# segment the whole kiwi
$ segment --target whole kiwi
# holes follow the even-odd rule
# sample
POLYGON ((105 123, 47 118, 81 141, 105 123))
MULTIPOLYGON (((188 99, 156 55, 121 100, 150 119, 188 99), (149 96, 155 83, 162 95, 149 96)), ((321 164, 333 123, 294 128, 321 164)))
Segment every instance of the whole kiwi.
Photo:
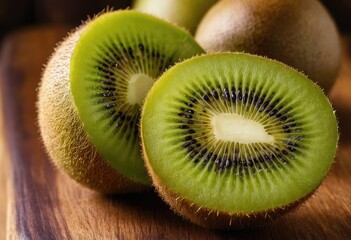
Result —
POLYGON ((212 7, 203 18, 196 32, 196 39, 203 48, 209 52, 240 51, 266 56, 270 58, 276 59, 301 71, 311 79, 316 82, 327 92, 331 89, 339 70, 341 53, 338 32, 334 22, 326 10, 318 0, 222 0, 212 7))
POLYGON ((144 157, 147 168, 159 193, 175 212, 202 226, 215 229, 245 228, 265 224, 296 207, 313 194, 327 174, 333 162, 338 140, 338 133, 336 117, 330 103, 319 87, 299 72, 277 61, 241 53, 217 53, 195 57, 177 64, 164 73, 149 91, 144 103, 141 122, 141 134, 144 157))
POLYGON ((194 33, 199 23, 203 16, 211 6, 219 0, 161 0, 163 1, 155 0, 135 0, 133 5, 134 9, 144 12, 152 14, 186 28, 192 33, 194 33))
POLYGON ((68 36, 57 48, 46 66, 43 74, 38 96, 38 115, 39 125, 43 142, 54 164, 63 170, 76 181, 90 188, 102 193, 120 193, 140 191, 149 187, 151 183, 141 158, 138 133, 138 126, 141 105, 146 93, 157 78, 168 68, 176 62, 204 52, 189 33, 165 21, 146 14, 130 10, 111 11, 102 14, 84 24, 68 36))

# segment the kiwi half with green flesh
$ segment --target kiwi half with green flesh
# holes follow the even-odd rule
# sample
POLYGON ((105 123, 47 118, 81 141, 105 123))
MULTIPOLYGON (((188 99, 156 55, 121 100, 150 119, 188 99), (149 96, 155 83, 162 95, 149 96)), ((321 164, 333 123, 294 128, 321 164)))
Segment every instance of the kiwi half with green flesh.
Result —
POLYGON ((319 87, 299 72, 279 62, 261 57, 237 53, 222 53, 196 57, 176 65, 163 74, 147 95, 143 108, 141 122, 141 133, 143 153, 148 171, 160 195, 168 202, 174 211, 202 226, 219 229, 241 228, 266 223, 293 208, 310 196, 321 183, 331 166, 336 150, 338 135, 336 118, 331 105, 319 87))
POLYGON ((188 29, 193 34, 202 18, 211 6, 215 4, 218 0, 162 0, 163 1, 155 0, 135 0, 133 4, 133 8, 139 11, 149 13, 169 21, 177 24, 188 29))
POLYGON ((39 124, 43 141, 53 162, 79 183, 102 193, 117 193, 138 191, 145 189, 149 182, 140 154, 139 143, 137 139, 137 126, 140 104, 146 92, 155 79, 167 68, 175 62, 203 52, 188 33, 167 22, 145 14, 127 10, 102 14, 81 27, 60 44, 46 66, 39 91, 38 110, 39 124))
POLYGON ((316 82, 327 92, 331 89, 336 79, 339 69, 341 61, 341 50, 337 28, 333 20, 326 10, 318 0, 286 0, 282 1, 270 0, 222 0, 213 6, 206 14, 201 21, 197 30, 195 37, 201 46, 208 52, 215 52, 240 51, 268 57, 282 62, 298 70, 303 72, 312 80, 316 82))
POLYGON ((83 185, 102 193, 131 192, 145 190, 147 187, 129 180, 116 172, 100 155, 92 145, 81 123, 75 107, 70 89, 69 79, 70 59, 77 41, 84 28, 83 26, 74 31, 58 46, 45 67, 42 77, 39 89, 37 106, 38 112, 38 120, 42 139, 46 149, 52 161, 58 168, 62 169, 72 178, 83 185))

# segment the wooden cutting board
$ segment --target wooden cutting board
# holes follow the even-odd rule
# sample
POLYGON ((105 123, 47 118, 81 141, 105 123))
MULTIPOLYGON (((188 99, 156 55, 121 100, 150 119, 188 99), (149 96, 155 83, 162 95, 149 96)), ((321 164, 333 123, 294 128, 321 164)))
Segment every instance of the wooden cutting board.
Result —
MULTIPOLYGON (((0 180, 7 180, 7 194, 2 194, 0 207, 7 205, 6 209, 1 209, 0 213, 6 211, 7 215, 6 234, 7 239, 179 239, 338 239, 351 239, 351 48, 349 40, 344 39, 343 62, 340 76, 330 95, 337 112, 340 122, 341 141, 333 169, 317 193, 296 211, 261 229, 229 232, 207 230, 194 225, 173 214, 153 191, 142 194, 133 194, 118 196, 102 196, 80 186, 52 166, 40 142, 36 118, 35 100, 42 68, 57 42, 66 34, 67 28, 42 27, 22 31, 9 36, 2 45, 0 63, 2 133, 0 137, 1 151, 1 165, 6 167, 0 180)), ((4 187, 3 181, 0 186, 4 187)), ((0 224, 4 222, 3 217, 0 224)))

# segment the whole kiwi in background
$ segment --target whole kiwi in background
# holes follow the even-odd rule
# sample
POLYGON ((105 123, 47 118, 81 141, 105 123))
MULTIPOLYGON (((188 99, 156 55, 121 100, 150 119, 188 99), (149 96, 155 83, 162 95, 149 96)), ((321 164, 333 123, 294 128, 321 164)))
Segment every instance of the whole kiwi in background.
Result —
POLYGON ((327 92, 331 89, 339 71, 341 53, 339 36, 335 23, 321 3, 315 0, 223 0, 213 6, 206 14, 200 23, 196 33, 195 38, 204 49, 209 52, 240 51, 266 56, 283 62, 303 72, 311 79, 316 82, 327 92))
POLYGON ((151 14, 177 24, 178 25, 184 27, 192 33, 194 33, 198 25, 202 18, 211 6, 219 0, 160 0, 135 0, 133 4, 133 8, 137 10, 151 14))

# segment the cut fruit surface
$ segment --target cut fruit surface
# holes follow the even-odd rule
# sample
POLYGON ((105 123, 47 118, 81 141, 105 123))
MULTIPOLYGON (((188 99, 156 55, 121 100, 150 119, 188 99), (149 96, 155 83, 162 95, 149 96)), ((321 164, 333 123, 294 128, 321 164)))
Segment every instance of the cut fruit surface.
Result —
POLYGON ((320 184, 326 175, 332 163, 336 150, 338 136, 336 119, 331 105, 321 90, 302 74, 276 61, 246 54, 225 53, 196 57, 178 64, 167 71, 151 89, 143 107, 141 126, 141 133, 145 158, 150 173, 163 197, 177 211, 191 219, 198 219, 195 215, 206 215, 205 221, 216 218, 219 213, 231 216, 254 216, 264 213, 270 213, 279 208, 283 208, 309 196, 320 184), (194 207, 190 210, 178 203, 184 200, 194 207))
POLYGON ((101 155, 106 160, 121 174, 139 183, 150 184, 141 157, 138 136, 138 124, 140 112, 140 106, 147 92, 153 83, 165 69, 169 67, 177 61, 182 60, 204 52, 189 34, 173 25, 149 15, 127 10, 103 14, 87 24, 76 46, 71 59, 70 72, 71 90, 80 119, 92 143, 101 155))

